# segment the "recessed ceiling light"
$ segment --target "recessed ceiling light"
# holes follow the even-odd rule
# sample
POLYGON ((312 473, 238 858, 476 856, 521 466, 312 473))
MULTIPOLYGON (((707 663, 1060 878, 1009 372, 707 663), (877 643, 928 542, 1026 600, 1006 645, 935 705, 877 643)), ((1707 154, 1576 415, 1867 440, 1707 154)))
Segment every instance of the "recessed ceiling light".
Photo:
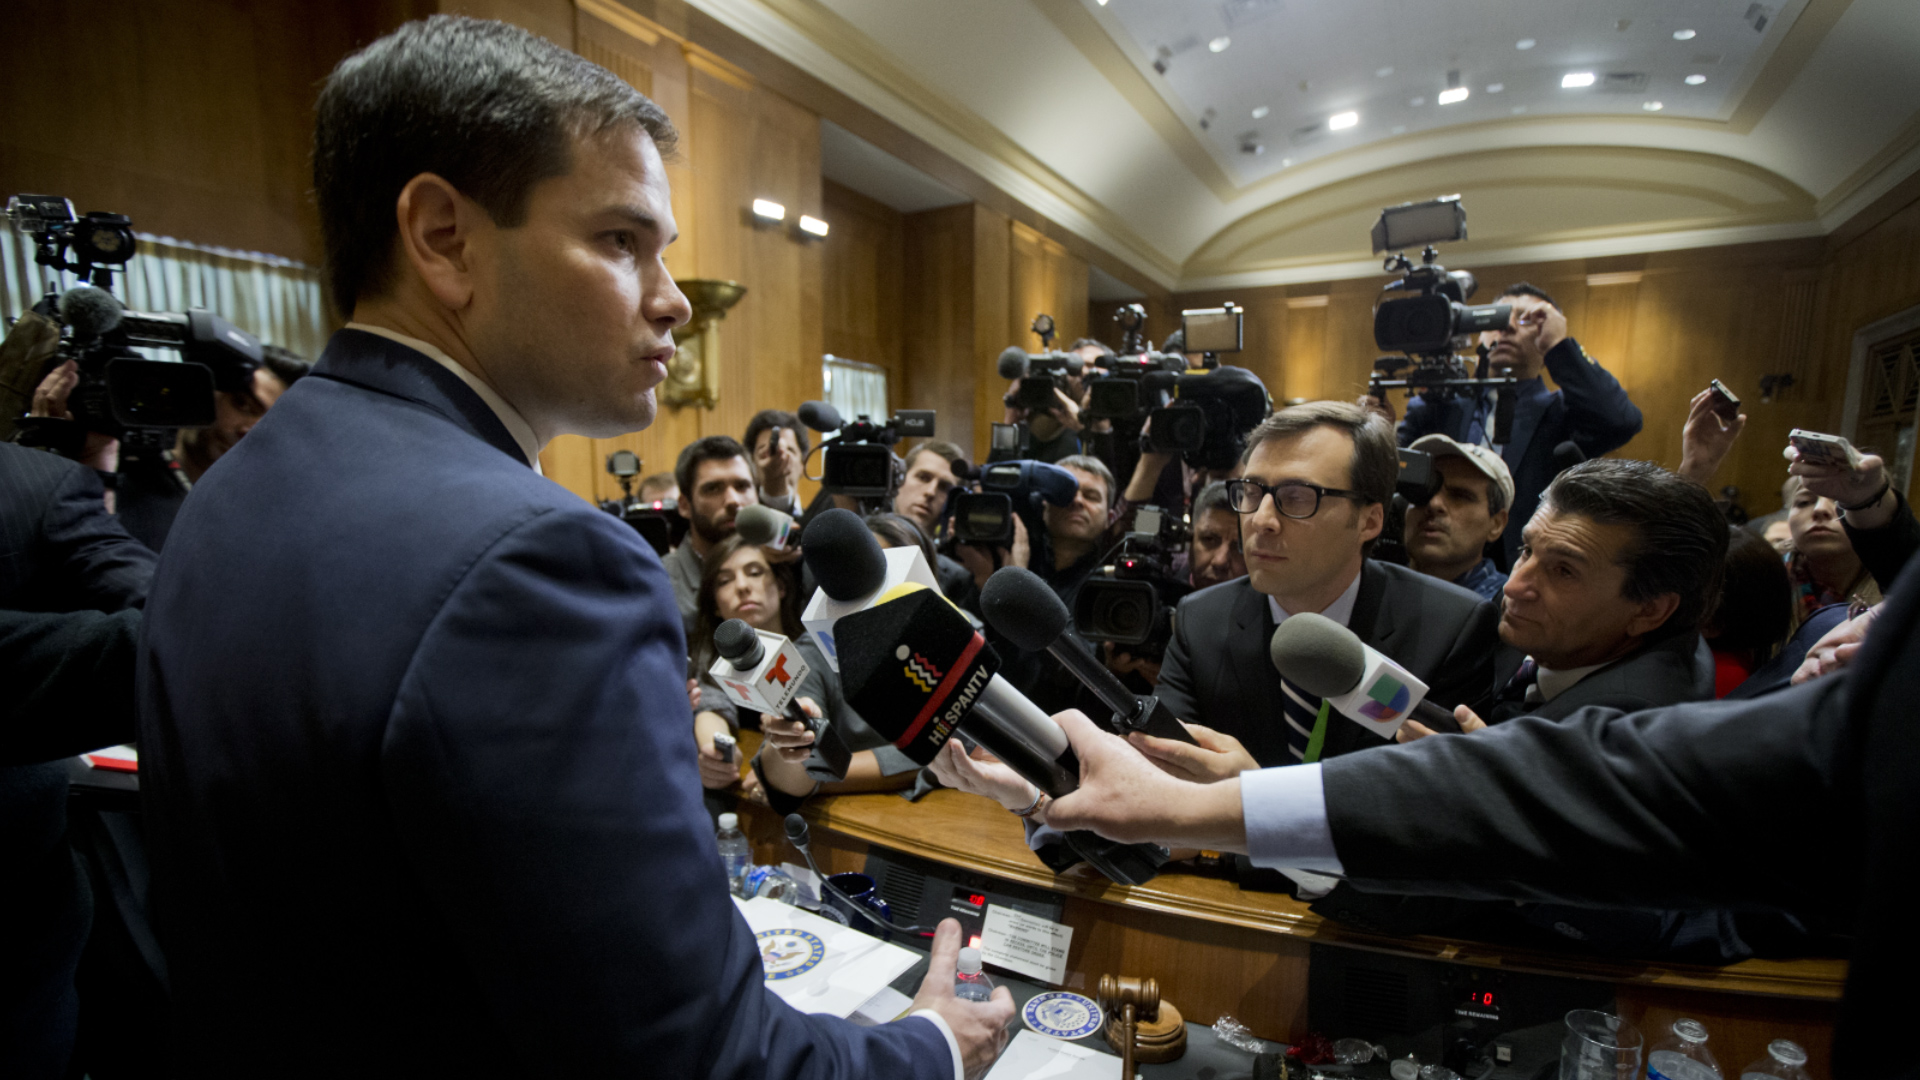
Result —
POLYGON ((765 199, 754 199, 752 205, 752 213, 757 218, 769 221, 776 222, 783 220, 786 212, 784 205, 765 199))
POLYGON ((1492 83, 1487 85, 1486 92, 1492 94, 1502 93, 1504 89, 1504 83, 1492 83))
POLYGON ((1223 52, 1231 45, 1231 41, 1230 37, 1224 35, 1215 38, 1210 41, 1208 46, 1210 51, 1217 54, 1223 52))
POLYGON ((1696 37, 1696 31, 1692 29, 1683 29, 1674 31, 1672 36, 1674 40, 1683 41, 1691 40, 1696 37))
POLYGON ((1417 96, 1409 99, 1408 105, 1412 107, 1420 107, 1424 105, 1426 101, 1425 96, 1417 96))
POLYGON ((1522 51, 1531 49, 1535 47, 1536 43, 1535 39, 1529 38, 1525 38, 1517 41, 1515 47, 1522 51))
POLYGON ((1437 96, 1437 102, 1441 105, 1447 105, 1456 103, 1466 100, 1471 93, 1468 87, 1458 87, 1441 91, 1437 96))
POLYGON ((1251 110, 1251 115, 1254 120, 1263 119, 1270 114, 1270 106, 1262 105, 1251 110))
POLYGON ((1687 85, 1693 85, 1695 86, 1703 84, 1707 81, 1707 77, 1703 74, 1693 74, 1686 77, 1685 81, 1687 85))
POLYGON ((1562 88, 1583 88, 1592 86, 1597 79, 1593 72, 1577 72, 1564 75, 1561 84, 1562 88))
POLYGON ((1282 167, 1289 167, 1292 163, 1291 158, 1283 158, 1281 162, 1282 167))
POLYGON ((1358 112, 1349 111, 1332 115, 1327 122, 1330 130, 1342 130, 1356 126, 1359 120, 1358 112))
POLYGON ((1098 5, 1103 7, 1108 5, 1109 0, 1097 0, 1098 5))
POLYGON ((1391 66, 1384 66, 1376 70, 1376 77, 1383 78, 1387 78, 1394 74, 1395 69, 1391 66))
POLYGON ((1643 102, 1642 108, 1646 111, 1653 112, 1661 111, 1664 107, 1662 102, 1656 100, 1643 102))

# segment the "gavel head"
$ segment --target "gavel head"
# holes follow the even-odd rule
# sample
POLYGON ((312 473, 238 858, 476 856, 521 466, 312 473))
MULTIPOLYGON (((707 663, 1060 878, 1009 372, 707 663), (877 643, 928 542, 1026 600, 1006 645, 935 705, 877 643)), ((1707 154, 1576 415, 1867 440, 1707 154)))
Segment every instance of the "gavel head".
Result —
POLYGON ((1098 986, 1099 1004, 1110 1013, 1117 1013, 1124 1005, 1133 1004, 1136 1020, 1153 1022, 1158 1017, 1160 994, 1156 980, 1150 977, 1142 979, 1102 975, 1098 986))

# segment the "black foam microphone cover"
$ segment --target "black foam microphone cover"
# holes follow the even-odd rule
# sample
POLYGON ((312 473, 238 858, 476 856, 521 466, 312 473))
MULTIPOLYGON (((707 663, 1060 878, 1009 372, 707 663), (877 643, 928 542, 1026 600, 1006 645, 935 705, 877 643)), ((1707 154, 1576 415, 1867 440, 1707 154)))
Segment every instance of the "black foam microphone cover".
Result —
POLYGON ((77 340, 89 340, 112 331, 122 320, 123 307, 117 298, 105 290, 94 286, 82 285, 68 290, 58 299, 58 309, 61 320, 72 329, 77 340))
POLYGON ((807 525, 803 559, 821 589, 835 601, 853 601, 870 594, 884 582, 886 573, 885 556, 876 539, 859 516, 836 506, 817 515, 807 525))
POLYGON ((842 418, 831 404, 821 401, 808 401, 802 403, 798 410, 798 418, 807 426, 813 430, 824 433, 838 430, 843 424, 842 418))
POLYGON ((1027 371, 1029 360, 1028 353, 1017 346, 1011 346, 1001 352, 997 361, 997 369, 1001 378, 1010 380, 1024 377, 1027 371))
POLYGON ((1553 459, 1556 472, 1563 471, 1587 460, 1587 456, 1583 450, 1571 440, 1560 442, 1553 450, 1553 459))
POLYGON ((1031 571, 1023 567, 1006 566, 992 574, 980 594, 982 614, 994 628, 1024 652, 1043 652, 1066 631, 1071 622, 1071 615, 1065 604, 1048 584, 1031 571))
POLYGON ((921 587, 889 601, 838 619, 834 627, 842 684, 847 701, 879 732, 917 764, 929 764, 998 667, 998 657, 971 624, 939 592, 921 587))
POLYGON ((809 841, 809 827, 804 817, 797 813, 791 813, 784 818, 785 832, 790 844, 796 848, 803 851, 807 849, 809 841))
POLYGON ((722 622, 713 633, 714 646, 719 655, 733 663, 736 668, 743 669, 751 668, 759 662, 764 652, 764 647, 752 627, 738 619, 729 619, 722 622))

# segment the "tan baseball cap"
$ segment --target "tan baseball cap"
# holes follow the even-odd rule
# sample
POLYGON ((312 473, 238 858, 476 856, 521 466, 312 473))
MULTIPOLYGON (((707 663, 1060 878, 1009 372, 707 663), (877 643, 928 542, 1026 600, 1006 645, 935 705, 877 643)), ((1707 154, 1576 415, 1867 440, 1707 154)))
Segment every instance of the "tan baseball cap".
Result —
POLYGON ((1424 452, 1435 458, 1451 456, 1465 458, 1496 484, 1502 493, 1504 505, 1509 509, 1514 505, 1515 485, 1509 468, 1499 455, 1487 447, 1463 443, 1441 434, 1431 434, 1415 440, 1408 448, 1424 452))

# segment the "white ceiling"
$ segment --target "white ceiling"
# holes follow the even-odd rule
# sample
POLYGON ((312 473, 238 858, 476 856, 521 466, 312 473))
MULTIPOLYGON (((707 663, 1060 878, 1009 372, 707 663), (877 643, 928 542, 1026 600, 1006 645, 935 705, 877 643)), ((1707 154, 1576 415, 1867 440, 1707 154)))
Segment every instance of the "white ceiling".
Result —
MULTIPOLYGON (((1480 187, 1468 206, 1478 244, 1461 265, 1523 250, 1536 259, 1823 234, 1920 168, 1920 3, 1915 0, 1762 0, 1768 24, 1757 32, 1745 16, 1753 0, 1203 0, 1092 0, 690 0, 698 8, 826 82, 1138 272, 1168 286, 1251 285, 1372 273, 1365 228, 1381 205, 1480 187), (1646 87, 1629 93, 1560 89, 1559 78, 1571 70, 1646 74, 1646 87), (1361 114, 1352 130, 1293 135, 1345 109, 1361 114), (1456 69, 1469 98, 1443 107, 1433 99, 1456 69), (1605 168, 1570 168, 1573 152, 1610 155, 1605 168), (1266 150, 1255 156, 1238 149, 1249 132, 1266 150), (1165 76, 1151 66, 1162 44, 1170 49, 1165 76), (1232 42, 1216 55, 1206 43, 1222 35, 1232 42)), ((887 202, 924 208, 959 196, 830 124, 822 139, 831 178, 887 202)))
POLYGON ((827 179, 874 199, 902 213, 915 213, 968 202, 967 196, 920 171, 830 121, 822 120, 820 146, 822 175, 827 179))

